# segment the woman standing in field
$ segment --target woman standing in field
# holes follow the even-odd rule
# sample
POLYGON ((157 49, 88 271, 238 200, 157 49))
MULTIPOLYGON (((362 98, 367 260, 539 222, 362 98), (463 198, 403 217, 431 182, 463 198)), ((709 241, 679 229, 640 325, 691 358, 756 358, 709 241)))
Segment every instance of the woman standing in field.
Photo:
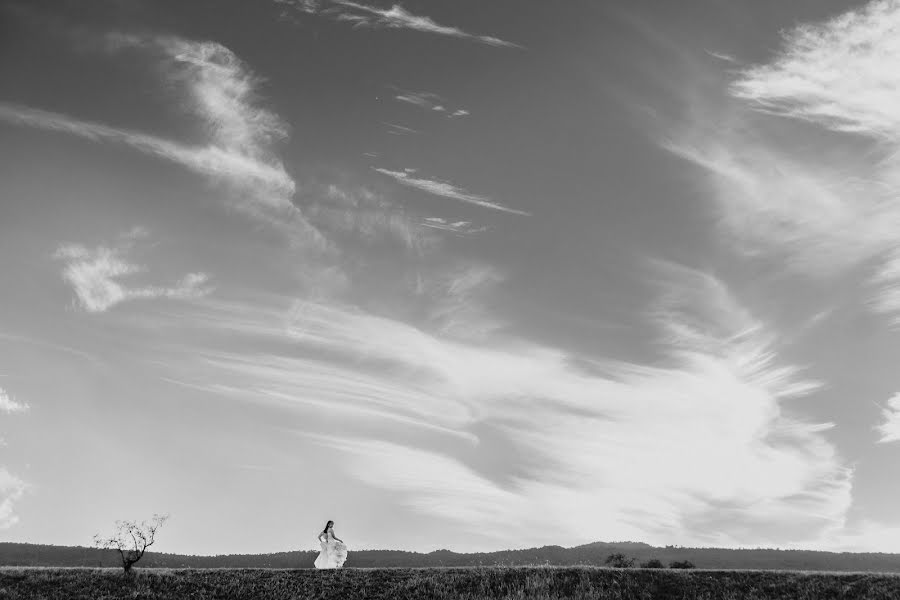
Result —
POLYGON ((318 569, 326 569, 341 568, 346 560, 347 556, 347 549, 343 541, 335 536, 333 529, 334 522, 329 520, 324 529, 318 536, 321 546, 321 552, 314 562, 314 566, 318 569))

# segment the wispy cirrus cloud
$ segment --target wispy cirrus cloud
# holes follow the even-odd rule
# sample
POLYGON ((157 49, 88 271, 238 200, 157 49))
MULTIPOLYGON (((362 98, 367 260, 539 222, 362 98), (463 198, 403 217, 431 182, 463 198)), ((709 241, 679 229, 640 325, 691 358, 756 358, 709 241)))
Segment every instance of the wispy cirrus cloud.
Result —
POLYGON ((454 220, 438 217, 426 217, 421 224, 425 227, 446 231, 458 234, 470 234, 483 232, 489 229, 485 226, 476 226, 471 221, 461 220, 454 220))
POLYGON ((900 188, 900 80, 892 66, 900 58, 900 43, 892 33, 900 23, 900 3, 885 0, 872 2, 863 7, 822 23, 800 26, 786 33, 782 50, 772 62, 745 69, 731 87, 732 94, 762 111, 811 123, 836 132, 854 134, 875 140, 866 150, 875 159, 870 167, 861 167, 851 160, 849 169, 832 169, 835 179, 822 196, 825 214, 834 214, 832 207, 839 207, 843 214, 827 228, 827 232, 842 236, 850 253, 879 263, 869 281, 874 290, 869 305, 874 311, 890 315, 896 324, 900 318, 900 235, 896 234, 900 219, 900 203, 897 199, 900 188))
POLYGON ((463 189, 446 182, 413 177, 410 171, 396 171, 373 167, 374 171, 390 177, 403 185, 415 188, 436 195, 503 212, 525 216, 531 216, 531 213, 507 207, 493 201, 486 197, 470 193, 463 189))
POLYGON ((107 35, 108 45, 114 52, 127 48, 137 48, 157 56, 164 64, 163 73, 168 83, 183 91, 189 101, 185 105, 203 124, 202 130, 208 139, 205 143, 194 145, 124 128, 118 128, 69 116, 16 105, 0 104, 0 119, 14 123, 67 133, 92 140, 120 143, 181 165, 234 188, 243 195, 245 201, 281 208, 289 207, 295 184, 272 149, 272 145, 288 136, 288 126, 274 113, 257 105, 256 98, 259 80, 230 50, 214 42, 196 42, 173 37, 142 37, 119 34, 107 35))
POLYGON ((173 37, 161 37, 148 40, 125 38, 122 43, 132 43, 144 48, 156 46, 170 61, 167 76, 170 80, 183 85, 192 101, 189 105, 192 112, 203 122, 214 147, 223 149, 229 156, 238 157, 257 165, 260 171, 270 173, 271 188, 269 201, 289 203, 289 196, 294 190, 294 185, 274 149, 274 144, 288 138, 290 128, 283 119, 271 110, 260 106, 258 89, 262 81, 229 49, 215 42, 196 42, 173 37))
POLYGON ((210 277, 205 273, 199 272, 187 274, 173 286, 145 285, 130 284, 122 280, 146 271, 146 268, 130 261, 127 256, 133 245, 130 237, 126 235, 124 241, 115 247, 101 246, 91 249, 79 244, 60 245, 53 258, 66 262, 62 277, 73 287, 81 309, 95 313, 104 312, 118 304, 132 300, 161 298, 178 299, 200 298, 212 290, 206 285, 210 277))
POLYGON ((883 422, 875 427, 881 436, 878 441, 880 443, 887 443, 900 441, 900 394, 896 394, 888 400, 887 407, 882 410, 882 414, 883 422))
POLYGON ((12 399, 4 389, 0 388, 0 411, 4 412, 7 414, 28 412, 29 407, 27 404, 18 402, 12 399))
POLYGON ((94 141, 103 141, 123 144, 145 153, 179 164, 191 170, 216 179, 236 184, 242 187, 251 187, 256 183, 279 193, 272 196, 264 196, 266 202, 273 201, 280 204, 279 197, 283 199, 283 193, 293 193, 294 183, 282 170, 215 146, 191 146, 132 130, 117 128, 102 124, 78 119, 67 115, 12 104, 0 103, 0 119, 9 123, 65 133, 94 141))
POLYGON ((15 504, 20 501, 28 488, 28 485, 22 480, 8 471, 5 467, 0 467, 0 529, 8 529, 17 523, 19 519, 15 512, 15 504))
MULTIPOLYGON (((16 524, 19 520, 14 511, 16 503, 22 499, 28 487, 25 482, 10 472, 4 467, 0 466, 0 529, 7 529, 16 524)), ((5 389, 0 388, 0 411, 7 415, 28 412, 29 405, 12 399, 5 389)))
POLYGON ((842 167, 826 162, 820 163, 758 140, 748 140, 736 134, 698 129, 663 141, 663 147, 703 168, 710 176, 702 182, 711 189, 720 225, 745 255, 776 254, 794 272, 816 277, 827 277, 844 272, 890 248, 892 240, 887 226, 898 217, 880 186, 870 178, 851 178, 845 170, 849 163, 842 167))
MULTIPOLYGON (((695 114, 690 126, 663 137, 662 146, 702 168, 704 175, 700 187, 709 191, 717 217, 729 243, 747 257, 778 261, 796 277, 819 284, 840 281, 865 310, 884 317, 892 328, 900 328, 900 139, 900 80, 893 65, 900 61, 900 44, 893 33, 900 23, 900 2, 878 0, 824 21, 799 25, 783 34, 783 42, 770 61, 740 69, 726 88, 730 101, 695 114)), ((880 443, 900 441, 900 399, 891 397, 876 427, 880 443)), ((857 544, 876 537, 871 530, 845 538, 857 544)))
POLYGON ((294 8, 301 13, 314 14, 320 10, 323 0, 273 0, 274 3, 294 8))
POLYGON ((443 114, 450 118, 455 118, 469 115, 470 111, 463 109, 452 109, 447 107, 447 101, 439 95, 429 92, 418 92, 398 89, 397 94, 393 97, 399 102, 414 105, 430 112, 443 114))
POLYGON ((484 295, 506 279, 498 269, 485 264, 466 264, 446 269, 440 276, 432 278, 421 292, 432 296, 428 313, 430 321, 438 326, 440 334, 455 338, 468 340, 483 339, 502 328, 506 323, 484 307, 483 301, 484 295))
POLYGON ((426 16, 414 15, 398 4, 393 5, 390 9, 382 9, 345 0, 333 0, 335 4, 347 10, 338 13, 336 19, 343 21, 347 21, 358 27, 386 28, 391 29, 407 29, 470 40, 496 47, 523 48, 520 45, 491 36, 472 34, 455 27, 438 24, 432 19, 426 16))
POLYGON ((518 48, 523 49, 521 45, 506 41, 496 37, 469 33, 457 27, 442 25, 427 16, 412 14, 397 3, 388 9, 384 9, 347 0, 275 0, 277 4, 293 6, 299 12, 309 14, 319 14, 330 17, 338 21, 350 23, 355 27, 363 27, 377 29, 405 29, 469 40, 496 47, 518 48))
POLYGON ((389 250, 392 245, 400 244, 415 257, 416 269, 426 268, 425 263, 430 262, 436 250, 440 248, 444 237, 438 232, 448 232, 460 236, 476 234, 486 231, 487 227, 475 225, 470 221, 424 216, 387 197, 382 193, 339 176, 331 176, 326 184, 308 180, 297 198, 298 204, 312 224, 347 251, 365 246, 367 252, 378 249, 389 250))
POLYGON ((806 120, 833 130, 888 138, 895 144, 900 131, 900 109, 897 104, 897 91, 900 87, 900 76, 893 67, 900 53, 900 42, 894 32, 900 24, 900 6, 892 0, 878 0, 822 23, 801 25, 785 32, 782 50, 771 63, 746 68, 732 86, 732 93, 737 97, 751 102, 759 109, 794 118, 806 120))
POLYGON ((728 63, 734 64, 738 64, 739 62, 735 57, 727 53, 709 50, 704 51, 710 56, 718 60, 728 63))
POLYGON ((98 356, 73 347, 48 340, 26 335, 10 333, 4 331, 0 331, 0 340, 38 347, 50 352, 64 354, 75 357, 95 365, 102 365, 103 361, 98 356))
POLYGON ((666 262, 657 262, 656 266, 661 274, 660 284, 663 290, 650 313, 660 328, 661 340, 673 355, 689 365, 696 357, 716 357, 727 360, 737 356, 732 368, 742 379, 754 382, 783 398, 804 396, 821 389, 822 383, 803 379, 801 367, 776 367, 778 338, 740 304, 723 282, 710 274, 666 262))
POLYGON ((164 84, 178 94, 179 110, 186 110, 196 118, 201 141, 194 143, 166 138, 141 131, 94 122, 67 115, 6 103, 0 103, 0 121, 69 134, 94 141, 121 144, 176 164, 207 177, 211 183, 225 187, 229 193, 220 197, 225 204, 284 233, 293 243, 328 250, 331 246, 291 202, 297 185, 286 171, 277 151, 277 144, 289 135, 289 127, 277 114, 261 105, 259 91, 262 80, 229 49, 215 42, 194 41, 171 36, 140 36, 110 33, 106 38, 106 48, 113 53, 135 50, 158 65, 164 84))
POLYGON ((720 222, 747 256, 778 256, 794 273, 826 279, 868 269, 864 293, 869 296, 868 307, 897 321, 900 310, 900 269, 895 265, 900 248, 900 203, 897 199, 900 188, 900 85, 891 65, 900 59, 900 47, 891 32, 900 19, 900 6, 897 2, 877 1, 820 23, 803 24, 785 33, 783 45, 770 62, 741 69, 728 89, 736 103, 724 109, 708 110, 687 129, 663 138, 662 146, 706 170, 720 222), (776 119, 797 132, 793 139, 773 136, 766 128, 776 119), (823 148, 823 140, 829 152, 809 152, 812 143, 823 148), (815 135, 816 142, 795 143, 815 135))
MULTIPOLYGON (((709 274, 662 264, 659 301, 650 313, 667 356, 666 365, 609 363, 587 372, 565 351, 520 339, 486 334, 473 340, 445 335, 438 326, 433 330, 376 314, 351 305, 312 299, 248 305, 207 300, 185 309, 196 315, 167 326, 221 330, 222 339, 267 339, 267 354, 223 348, 213 340, 209 348, 174 346, 167 351, 168 376, 209 392, 294 410, 304 418, 300 436, 340 451, 342 469, 367 485, 392 491, 410 510, 469 529, 478 537, 472 547, 491 547, 513 535, 524 544, 557 543, 561 531, 575 543, 605 537, 727 546, 817 541, 821 532, 841 526, 850 503, 851 473, 822 432, 831 424, 800 421, 782 409, 783 402, 813 393, 821 386, 779 357, 779 338, 740 304, 724 283, 709 274), (342 434, 322 436, 317 423, 342 422, 342 434)), ((494 276, 472 271, 447 275, 463 301, 494 276)), ((465 311, 452 314, 461 321, 469 319, 465 311)))
POLYGON ((305 214, 316 227, 334 237, 341 237, 349 243, 360 243, 370 244, 391 241, 399 242, 408 249, 421 253, 435 245, 436 239, 420 219, 409 213, 401 206, 364 186, 341 183, 307 184, 300 196, 305 214))
POLYGON ((394 96, 397 101, 417 106, 427 110, 432 110, 436 112, 442 112, 447 110, 443 105, 444 101, 439 95, 428 92, 424 92, 402 91, 394 96))
POLYGON ((382 123, 388 128, 387 133, 394 135, 410 135, 420 133, 416 129, 394 123, 386 122, 382 123))

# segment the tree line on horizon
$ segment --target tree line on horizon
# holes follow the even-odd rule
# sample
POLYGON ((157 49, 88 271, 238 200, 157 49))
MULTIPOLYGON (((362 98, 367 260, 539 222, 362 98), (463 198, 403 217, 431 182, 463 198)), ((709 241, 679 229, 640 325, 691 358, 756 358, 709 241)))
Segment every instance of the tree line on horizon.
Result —
MULTIPOLYGON (((458 553, 447 550, 424 553, 395 550, 352 550, 345 566, 366 568, 395 567, 528 566, 532 565, 569 566, 575 565, 608 566, 607 558, 618 553, 636 567, 655 559, 665 565, 687 560, 698 568, 713 569, 774 569, 840 571, 900 572, 900 555, 875 553, 835 553, 804 550, 688 548, 667 546, 660 548, 638 543, 597 543, 571 548, 556 546, 485 553, 458 553)), ((146 551, 137 567, 146 568, 268 568, 281 569, 312 568, 317 550, 245 555, 191 556, 146 551)), ((84 567, 123 567, 119 551, 84 547, 73 547, 0 542, 0 566, 84 567)))

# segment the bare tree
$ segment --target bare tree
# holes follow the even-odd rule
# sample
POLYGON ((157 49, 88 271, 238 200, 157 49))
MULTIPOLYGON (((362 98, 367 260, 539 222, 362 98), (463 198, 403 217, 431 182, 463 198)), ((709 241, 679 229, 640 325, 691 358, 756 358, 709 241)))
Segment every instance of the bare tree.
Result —
POLYGON ((113 549, 119 552, 122 562, 123 569, 125 574, 130 573, 132 566, 142 558, 147 548, 154 543, 156 534, 159 529, 168 519, 169 515, 154 514, 150 522, 144 521, 137 523, 133 521, 116 521, 116 531, 111 537, 104 537, 99 534, 94 535, 94 546, 103 549, 113 549))

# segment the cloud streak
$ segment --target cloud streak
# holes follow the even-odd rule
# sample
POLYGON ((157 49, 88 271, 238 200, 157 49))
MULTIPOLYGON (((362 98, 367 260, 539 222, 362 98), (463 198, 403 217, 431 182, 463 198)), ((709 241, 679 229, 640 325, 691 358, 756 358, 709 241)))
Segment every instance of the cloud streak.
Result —
POLYGON ((397 3, 387 10, 347 0, 274 0, 277 4, 293 6, 298 12, 308 14, 320 14, 341 22, 349 23, 356 27, 379 29, 404 29, 467 40, 491 46, 523 49, 521 45, 506 41, 496 37, 469 33, 457 27, 441 25, 429 17, 412 14, 397 3))
POLYGON ((389 240, 400 242, 403 246, 420 254, 434 245, 434 237, 425 224, 395 203, 363 186, 331 183, 326 185, 307 184, 301 197, 304 204, 304 213, 316 227, 334 236, 345 236, 343 240, 350 244, 356 243, 373 244, 389 240))
POLYGON ((136 50, 156 63, 167 87, 176 91, 188 112, 196 117, 204 140, 196 145, 126 128, 115 127, 58 113, 7 103, 0 103, 0 120, 17 125, 59 132, 98 142, 121 144, 149 155, 169 161, 206 177, 211 183, 225 187, 230 192, 222 196, 222 202, 253 219, 283 233, 293 244, 325 251, 333 250, 329 243, 304 217, 292 202, 297 183, 286 171, 276 151, 277 143, 289 135, 289 127, 278 115, 260 105, 258 89, 262 81, 229 49, 214 42, 192 41, 170 36, 141 36, 111 34, 106 37, 106 49, 114 53, 136 50))
MULTIPOLYGON (((709 191, 717 219, 730 246, 749 259, 775 259, 796 276, 820 286, 838 284, 858 296, 861 307, 883 317, 895 329, 900 328, 900 116, 900 79, 894 66, 900 59, 900 45, 894 32, 900 25, 900 2, 878 0, 821 22, 798 25, 784 33, 781 47, 768 62, 741 68, 727 88, 731 98, 721 106, 706 106, 696 112, 690 127, 662 137, 661 146, 703 169, 701 188, 709 191)), ((900 398, 894 396, 888 402, 875 429, 880 444, 900 441, 900 398)), ((837 534, 853 547, 870 542, 884 548, 886 537, 876 534, 877 525, 869 525, 859 533, 837 534)))
POLYGON ((491 36, 470 34, 456 27, 440 25, 427 16, 414 15, 398 4, 393 5, 390 9, 382 9, 344 0, 334 0, 334 4, 349 10, 337 14, 337 20, 349 22, 358 27, 384 28, 391 29, 406 29, 470 40, 496 47, 522 48, 522 46, 491 36))
POLYGON ((382 123, 388 128, 387 133, 394 135, 408 135, 417 134, 420 132, 418 130, 398 124, 386 122, 382 123))
POLYGON ((728 88, 734 102, 725 108, 704 110, 687 130, 663 136, 661 146, 704 169, 709 176, 703 183, 712 193, 720 225, 745 256, 782 258, 793 273, 824 281, 868 270, 864 282, 867 307, 874 313, 887 315, 895 326, 900 322, 900 234, 900 204, 897 200, 900 181, 900 80, 890 66, 900 60, 900 45, 891 33, 900 22, 900 6, 897 2, 878 1, 823 22, 801 25, 785 33, 782 47, 768 63, 742 68, 728 88), (776 119, 780 128, 791 128, 796 136, 768 136, 765 129, 776 119), (809 152, 808 135, 817 144, 827 141, 828 152, 809 152))
MULTIPOLYGON (((24 496, 28 486, 24 481, 11 473, 4 467, 0 467, 0 530, 9 528, 16 524, 19 520, 14 511, 16 503, 24 496)), ((28 404, 18 402, 12 399, 4 389, 0 388, 0 411, 8 415, 27 412, 29 408, 28 404)))
POLYGON ((467 264, 446 270, 443 276, 434 277, 422 292, 430 295, 432 300, 429 312, 429 320, 439 327, 438 332, 448 337, 467 340, 484 339, 502 328, 506 323, 494 316, 484 306, 482 300, 485 295, 504 281, 506 277, 496 269, 485 264, 467 264))
POLYGON ((210 293, 211 289, 206 286, 210 276, 201 272, 187 274, 173 286, 147 286, 129 285, 122 279, 144 272, 145 268, 129 261, 125 256, 132 245, 127 243, 115 248, 100 246, 92 250, 78 244, 63 245, 59 247, 53 257, 66 263, 62 277, 73 287, 80 306, 86 311, 96 313, 104 312, 116 305, 132 300, 164 298, 175 299, 195 299, 210 293))
POLYGON ((446 182, 412 177, 408 171, 394 171, 382 168, 372 168, 377 172, 392 178, 403 185, 424 191, 431 194, 448 198, 498 211, 525 216, 531 216, 531 213, 507 207, 492 201, 486 197, 469 193, 463 189, 446 182))
POLYGON ((888 400, 887 406, 882 412, 883 422, 876 427, 881 436, 878 441, 880 443, 887 443, 900 441, 900 394, 897 394, 888 400))
POLYGON ((28 412, 29 407, 27 404, 17 402, 10 397, 4 389, 0 388, 0 411, 1 411, 7 414, 28 412))
POLYGON ((900 7, 895 1, 879 0, 870 3, 861 9, 848 12, 823 23, 802 25, 787 32, 784 37, 783 48, 773 63, 747 68, 731 88, 736 97, 749 101, 762 110, 819 124, 835 131, 856 133, 895 140, 900 132, 900 109, 897 104, 897 91, 900 87, 900 76, 893 67, 900 56, 900 44, 895 33, 900 24, 900 7))
POLYGON ((452 110, 447 108, 445 100, 439 95, 429 92, 416 92, 412 91, 398 90, 400 92, 394 96, 396 101, 416 106, 430 112, 435 113, 443 114, 450 118, 455 118, 469 115, 470 111, 463 109, 458 109, 452 110))
POLYGON ((428 92, 421 92, 404 91, 394 96, 397 101, 417 106, 427 110, 432 110, 438 112, 442 112, 447 109, 443 106, 443 99, 436 94, 428 92))
POLYGON ((741 242, 740 249, 750 256, 764 252, 782 254, 793 271, 814 276, 830 276, 841 273, 890 249, 898 240, 892 228, 900 217, 890 186, 884 181, 892 175, 892 168, 874 167, 859 160, 858 150, 838 152, 840 158, 811 157, 769 141, 758 135, 745 135, 739 132, 750 128, 739 113, 711 126, 697 122, 689 130, 662 137, 661 145, 674 154, 704 169, 710 176, 702 182, 711 190, 720 224, 730 236, 741 242))
POLYGON ((0 104, 0 119, 11 123, 66 133, 91 140, 119 143, 172 162, 226 184, 247 195, 245 199, 272 207, 288 208, 296 185, 270 147, 288 136, 287 126, 277 115, 256 105, 256 89, 259 81, 229 49, 212 42, 195 42, 172 37, 145 38, 115 34, 107 36, 109 47, 118 52, 125 48, 136 48, 159 54, 166 66, 164 73, 170 83, 187 92, 189 110, 202 121, 209 142, 201 145, 191 145, 124 128, 118 128, 65 115, 11 104, 0 104))
MULTIPOLYGON (((606 363, 589 372, 577 367, 575 357, 559 349, 489 333, 473 341, 422 328, 347 305, 310 300, 259 306, 202 301, 193 317, 176 322, 220 332, 224 339, 267 340, 268 353, 185 348, 167 358, 172 378, 248 401, 290 408, 302 416, 301 437, 339 450, 344 470, 367 485, 396 493, 408 509, 471 531, 481 549, 514 537, 524 544, 558 543, 560 534, 577 543, 607 538, 733 546, 818 541, 821 534, 841 525, 850 503, 850 472, 822 433, 831 424, 804 422, 785 413, 781 404, 821 388, 777 355, 778 339, 744 308, 721 281, 707 274, 665 264, 659 267, 660 299, 650 313, 666 352, 666 365, 606 363), (342 422, 341 435, 321 436, 317 423, 342 422)), ((471 290, 493 279, 492 274, 476 270, 449 277, 462 304, 471 303, 471 290)), ((464 310, 451 316, 463 321, 469 318, 464 310)))
POLYGON ((8 471, 6 468, 0 467, 0 529, 8 529, 17 523, 20 520, 14 511, 16 503, 22 499, 28 487, 26 483, 8 471))
POLYGON ((102 124, 78 119, 62 114, 10 104, 0 103, 0 119, 9 123, 64 133, 98 142, 103 141, 123 144, 137 150, 178 164, 195 172, 248 189, 256 183, 275 193, 260 197, 264 203, 284 207, 285 195, 293 193, 294 183, 281 169, 256 161, 250 157, 234 153, 217 146, 189 146, 154 136, 126 129, 115 128, 102 124))
POLYGON ((422 223, 424 227, 441 230, 463 235, 468 234, 480 233, 488 230, 486 226, 475 226, 471 221, 459 220, 451 220, 439 217, 426 217, 422 223))

